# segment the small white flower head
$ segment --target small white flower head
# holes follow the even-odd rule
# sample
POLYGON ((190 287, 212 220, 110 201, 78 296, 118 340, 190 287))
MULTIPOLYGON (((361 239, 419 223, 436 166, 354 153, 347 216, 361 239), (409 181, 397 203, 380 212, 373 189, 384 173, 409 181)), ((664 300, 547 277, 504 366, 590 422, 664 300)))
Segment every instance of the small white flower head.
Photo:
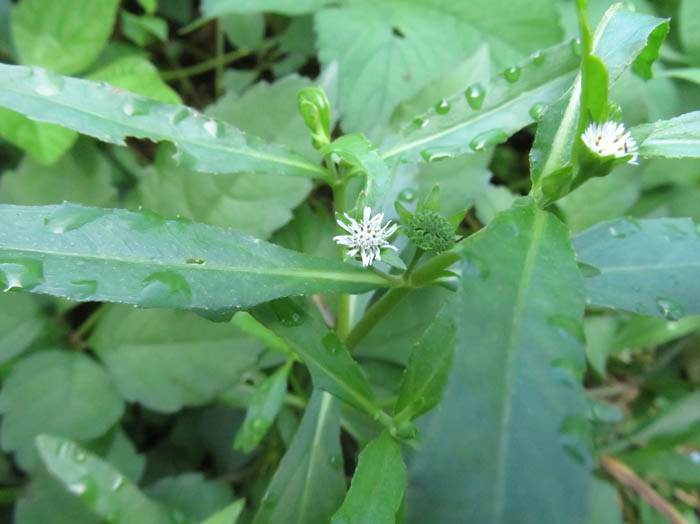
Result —
POLYGON ((629 131, 626 131, 623 124, 612 121, 608 121, 603 124, 597 123, 593 123, 589 125, 581 137, 585 145, 593 152, 601 157, 613 155, 617 158, 633 155, 628 164, 638 165, 638 149, 636 141, 632 137, 629 131))
POLYGON ((386 240, 397 231, 398 225, 388 221, 383 227, 381 224, 385 215, 381 213, 373 216, 370 207, 364 207, 363 218, 359 222, 345 214, 348 224, 338 219, 337 224, 350 234, 336 236, 332 239, 338 244, 350 248, 347 255, 353 257, 360 253, 363 266, 370 266, 374 260, 381 260, 381 248, 398 249, 386 240))

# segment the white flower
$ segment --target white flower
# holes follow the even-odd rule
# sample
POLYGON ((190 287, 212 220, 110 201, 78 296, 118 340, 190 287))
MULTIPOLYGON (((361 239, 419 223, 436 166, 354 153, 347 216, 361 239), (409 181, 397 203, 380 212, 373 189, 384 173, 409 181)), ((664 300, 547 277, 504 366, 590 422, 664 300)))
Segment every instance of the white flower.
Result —
POLYGON ((398 249, 386 240, 397 230, 398 226, 388 221, 383 227, 381 224, 385 215, 380 213, 372 217, 370 207, 364 207, 363 219, 359 222, 345 214, 345 218, 349 221, 349 225, 338 219, 337 224, 350 234, 348 235, 340 235, 333 238, 336 243, 349 247, 348 255, 353 257, 360 253, 363 266, 370 266, 374 260, 381 260, 381 248, 398 249))
POLYGON ((636 141, 632 137, 629 131, 626 131, 624 125, 613 121, 608 121, 603 124, 595 123, 590 124, 581 137, 585 145, 593 152, 602 157, 613 155, 617 158, 623 157, 631 154, 634 156, 627 162, 634 165, 638 165, 638 149, 636 141))

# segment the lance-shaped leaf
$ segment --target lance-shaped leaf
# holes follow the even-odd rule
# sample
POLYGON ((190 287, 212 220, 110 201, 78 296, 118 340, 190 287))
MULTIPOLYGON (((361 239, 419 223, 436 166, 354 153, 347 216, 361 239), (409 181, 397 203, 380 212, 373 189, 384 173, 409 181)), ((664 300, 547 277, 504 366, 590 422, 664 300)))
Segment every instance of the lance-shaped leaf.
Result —
MULTIPOLYGON (((544 115, 538 126, 535 142, 530 153, 531 173, 533 184, 532 193, 539 202, 546 203, 558 199, 566 193, 575 175, 573 164, 573 150, 580 136, 581 102, 582 88, 581 75, 577 75, 571 87, 544 115)), ((613 85, 623 72, 634 63, 643 68, 648 68, 658 54, 658 50, 668 29, 668 20, 625 10, 621 4, 615 4, 605 14, 594 34, 593 54, 601 59, 609 74, 609 87, 613 85)), ((597 76, 602 76, 599 69, 597 76)))
POLYGON ((36 440, 37 448, 49 472, 59 480, 70 492, 79 497, 98 515, 107 521, 122 524, 137 522, 153 524, 172 524, 171 516, 167 510, 141 493, 135 485, 111 465, 98 457, 82 449, 77 444, 65 439, 41 434, 36 440))
POLYGON ((632 129, 633 134, 639 143, 640 155, 646 158, 700 158, 700 111, 696 111, 674 118, 649 124, 638 126, 632 129))
POLYGON ((145 138, 155 141, 169 141, 175 144, 178 150, 176 157, 181 165, 192 170, 215 173, 250 172, 307 177, 324 177, 324 171, 320 166, 287 148, 266 143, 257 137, 244 133, 231 125, 205 116, 185 106, 166 104, 101 83, 58 75, 40 68, 0 64, 0 105, 38 121, 57 124, 117 145, 124 145, 127 137, 145 138))
POLYGON ((279 299, 252 310, 253 315, 276 334, 286 341, 288 345, 308 367, 313 378, 315 387, 325 390, 342 399, 362 411, 378 416, 381 412, 374 402, 374 397, 368 381, 362 370, 354 360, 335 332, 331 331, 317 318, 303 309, 298 303, 291 299, 279 299))
POLYGON ((340 505, 345 494, 345 476, 343 470, 343 460, 340 445, 340 419, 339 402, 328 393, 315 390, 307 407, 300 425, 292 441, 267 489, 252 524, 276 524, 282 522, 289 524, 327 524, 332 514, 340 505))
POLYGON ((333 517, 330 524, 395 524, 397 511, 401 503, 406 487, 406 471, 399 444, 385 430, 379 437, 368 444, 359 456, 358 465, 354 474, 351 486, 347 496, 341 507, 333 517))
POLYGON ((583 264, 588 300, 591 305, 624 310, 646 315, 660 316, 674 321, 685 315, 700 314, 700 233, 692 220, 666 218, 642 220, 624 218, 599 224, 572 239, 579 261, 583 264))
POLYGON ((54 206, 0 206, 0 288, 18 288, 79 300, 122 302, 149 307, 220 310, 235 307, 244 307, 283 296, 325 292, 359 293, 382 285, 383 279, 361 269, 331 260, 302 254, 227 230, 182 220, 166 220, 154 214, 86 207, 70 204, 54 206))
POLYGON ((398 143, 386 146, 382 155, 388 162, 432 162, 462 154, 476 152, 505 141, 513 133, 538 120, 548 105, 560 97, 571 85, 580 60, 573 51, 571 45, 567 43, 537 53, 518 66, 499 73, 490 80, 474 84, 448 98, 436 100, 434 108, 404 125, 398 143))
POLYGON ((457 325, 457 344, 452 368, 440 406, 421 419, 422 446, 409 465, 408 523, 426 522, 500 524, 508 522, 539 524, 546 522, 579 523, 585 511, 588 470, 573 457, 586 456, 582 432, 586 428, 583 392, 578 380, 584 365, 582 321, 584 309, 583 285, 565 227, 556 217, 538 209, 530 199, 521 199, 509 211, 499 214, 486 228, 465 241, 461 285, 452 311, 457 325))

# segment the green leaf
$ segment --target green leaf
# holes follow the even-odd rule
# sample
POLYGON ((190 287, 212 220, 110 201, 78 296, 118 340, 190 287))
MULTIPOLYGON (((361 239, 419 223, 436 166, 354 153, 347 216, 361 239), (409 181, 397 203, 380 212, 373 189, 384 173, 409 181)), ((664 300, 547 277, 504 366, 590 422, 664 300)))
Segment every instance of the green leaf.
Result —
POLYGON ((168 26, 166 20, 149 14, 139 15, 135 15, 123 9, 120 13, 121 29, 126 37, 140 47, 145 47, 152 43, 155 39, 162 41, 166 41, 168 36, 168 26))
POLYGON ((33 476, 31 482, 27 484, 16 504, 14 514, 14 524, 45 524, 49 522, 53 524, 100 524, 104 522, 96 516, 82 501, 67 491, 62 484, 46 473, 40 473, 33 476))
POLYGON ((669 321, 661 318, 641 316, 632 316, 616 332, 610 348, 613 353, 619 353, 625 350, 646 348, 658 346, 685 336, 696 331, 700 330, 700 316, 688 316, 675 321, 669 321))
POLYGON ((250 49, 258 49, 264 41, 265 33, 265 19, 263 14, 258 12, 250 13, 233 14, 221 17, 219 21, 222 29, 231 43, 235 46, 250 49))
POLYGON ((147 138, 156 141, 172 141, 178 148, 178 161, 185 167, 199 171, 216 173, 249 172, 308 177, 323 177, 325 172, 319 165, 286 148, 265 143, 258 138, 244 133, 232 126, 204 116, 184 106, 165 104, 103 84, 81 79, 59 76, 42 69, 0 64, 0 105, 19 112, 30 118, 64 126, 107 142, 123 146, 125 137, 147 138))
POLYGON ((218 393, 238 383, 244 373, 256 364, 262 351, 260 344, 248 338, 230 323, 214 323, 189 312, 173 310, 135 310, 131 307, 111 307, 99 323, 90 340, 92 346, 125 399, 139 402, 151 409, 166 412, 174 412, 185 406, 200 405, 212 401, 218 393))
POLYGON ((295 0, 293 3, 288 0, 203 0, 201 8, 204 17, 209 18, 234 13, 241 13, 272 12, 291 15, 295 15, 313 12, 325 4, 332 3, 332 0, 295 0))
MULTIPOLYGON (((550 107, 539 123, 533 147, 530 153, 531 175, 533 183, 532 195, 542 204, 547 204, 565 195, 578 174, 574 171, 573 152, 579 143, 582 87, 581 75, 577 75, 570 89, 550 107)), ((654 55, 661 43, 654 33, 660 27, 664 33, 668 28, 668 20, 625 10, 619 2, 609 8, 595 32, 593 53, 601 60, 608 71, 610 88, 623 72, 649 47, 648 54, 654 55)), ((601 72, 598 64, 599 77, 601 72)))
POLYGON ((263 438, 273 423, 283 403, 285 394, 287 390, 287 376, 291 367, 290 361, 260 383, 257 387, 246 413, 246 417, 236 436, 233 445, 235 450, 241 450, 247 453, 251 452, 263 438))
POLYGON ((280 299, 259 307, 251 312, 261 322, 286 341, 289 346, 308 367, 314 381, 314 386, 329 392, 359 409, 373 415, 379 411, 374 402, 374 397, 367 379, 359 366, 353 359, 345 346, 334 332, 328 329, 322 322, 306 311, 296 302, 290 299, 280 299))
POLYGON ((42 0, 21 0, 15 7, 12 14, 12 28, 13 39, 22 63, 45 67, 62 74, 72 74, 82 71, 94 62, 111 34, 119 1, 115 0, 104 0, 97 2, 90 0, 67 0, 59 2, 46 2, 42 0))
POLYGON ((117 59, 87 76, 89 80, 106 82, 113 86, 170 104, 178 104, 182 102, 180 96, 162 80, 156 67, 146 59, 140 56, 132 55, 117 59))
POLYGON ((46 316, 34 298, 26 294, 14 293, 2 293, 0 297, 0 364, 3 364, 26 350, 36 339, 40 337, 46 328, 47 322, 46 316))
POLYGON ((655 439, 681 436, 691 431, 696 431, 700 421, 700 390, 685 395, 664 409, 651 420, 632 433, 626 440, 631 443, 643 446, 655 439))
POLYGON ((330 524, 395 524, 396 515, 406 488, 406 472, 399 444, 385 431, 379 437, 368 444, 360 455, 350 489, 341 507, 333 516, 330 524))
POLYGON ((245 500, 239 499, 228 506, 212 515, 200 524, 236 524, 237 521, 245 506, 245 500))
POLYGON ((402 379, 397 401, 394 407, 394 420, 411 420, 435 407, 441 400, 453 359, 455 342, 455 325, 450 317, 441 313, 433 322, 414 346, 402 379))
POLYGON ((645 158, 700 158, 700 110, 667 120, 644 125, 633 128, 632 132, 635 137, 639 137, 639 145, 640 155, 645 158))
POLYGON ((116 524, 126 524, 136 522, 147 524, 171 524, 172 522, 166 510, 145 496, 127 479, 116 469, 96 456, 86 451, 73 442, 62 438, 46 435, 39 435, 35 441, 42 459, 50 473, 62 482, 69 491, 79 498, 99 516, 116 524))
POLYGON ((681 0, 677 20, 679 25, 680 37, 684 48, 689 54, 693 55, 696 59, 700 58, 700 4, 692 0, 681 0))
POLYGON ((700 463, 696 460, 693 452, 682 452, 671 449, 651 446, 647 448, 642 448, 616 457, 640 475, 664 479, 669 481, 692 485, 700 487, 700 463))
POLYGON ((221 482, 212 480, 206 480, 201 473, 184 473, 177 476, 163 477, 153 484, 145 488, 144 492, 147 496, 169 508, 174 508, 190 520, 195 521, 203 520, 213 513, 222 509, 232 501, 232 492, 231 487, 221 482))
POLYGON ((624 310, 646 315, 661 316, 675 321, 684 315, 700 314, 700 292, 697 274, 700 263, 700 235, 695 224, 690 219, 656 219, 640 220, 624 218, 600 224, 573 238, 573 242, 579 261, 593 267, 586 281, 588 303, 595 306, 624 310))
POLYGON ((33 121, 19 113, 0 107, 0 134, 10 142, 28 153, 40 163, 49 165, 59 159, 74 143, 78 136, 75 132, 60 126, 51 124, 45 124, 33 121))
POLYGON ((585 500, 589 481, 587 468, 578 461, 587 456, 585 441, 585 401, 579 382, 584 368, 582 321, 584 309, 583 285, 568 238, 568 231, 555 217, 538 209, 531 199, 519 199, 511 210, 498 215, 488 226, 462 243, 464 258, 460 291, 452 309, 457 327, 457 345, 452 369, 440 406, 421 419, 422 445, 409 466, 409 522, 541 523, 546 522, 579 522, 585 511, 585 500))
POLYGON ((23 287, 31 292, 46 293, 73 299, 121 302, 155 307, 220 310, 248 306, 283 296, 321 292, 340 292, 359 293, 383 285, 383 278, 353 266, 317 257, 312 257, 225 230, 181 220, 166 221, 157 215, 63 204, 58 206, 25 207, 0 205, 0 222, 8 226, 0 230, 0 285, 5 281, 5 287, 23 287))
POLYGON ((573 52, 569 44, 562 44, 537 53, 516 67, 518 78, 512 82, 515 73, 509 72, 507 77, 501 70, 489 80, 482 78, 450 96, 433 100, 429 111, 405 122, 398 142, 383 152, 382 156, 388 161, 435 162, 461 154, 478 152, 504 141, 512 134, 539 119, 548 105, 560 97, 571 84, 580 60, 573 52))
POLYGON ((101 457, 118 469, 129 479, 134 483, 138 483, 142 476, 146 465, 146 460, 145 456, 138 453, 134 445, 129 438, 121 428, 117 426, 105 435, 85 445, 87 450, 101 457))
POLYGON ((588 512, 583 524, 623 524, 620 501, 619 503, 615 487, 609 483, 595 477, 591 477, 591 484, 588 499, 588 512))
POLYGON ((252 524, 327 524, 345 496, 345 476, 343 470, 343 458, 339 440, 340 420, 338 401, 329 394, 315 390, 306 409, 304 416, 291 444, 279 465, 264 495, 252 524))
POLYGON ((33 469, 35 464, 34 437, 42 433, 51 433, 78 440, 90 440, 102 435, 120 419, 124 409, 124 404, 102 367, 81 353, 71 353, 55 350, 47 350, 29 355, 14 366, 0 393, 0 411, 3 415, 1 442, 4 451, 15 452, 18 463, 26 470, 33 469))

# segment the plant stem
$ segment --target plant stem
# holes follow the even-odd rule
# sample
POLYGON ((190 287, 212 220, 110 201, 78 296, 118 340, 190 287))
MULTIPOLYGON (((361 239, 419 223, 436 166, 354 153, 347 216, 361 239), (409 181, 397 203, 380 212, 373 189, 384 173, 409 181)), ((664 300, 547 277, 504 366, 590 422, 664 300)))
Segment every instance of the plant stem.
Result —
POLYGON ((221 21, 217 19, 216 26, 216 61, 217 59, 215 74, 215 95, 218 97, 222 92, 222 83, 224 64, 221 60, 223 55, 224 47, 224 34, 221 25, 221 21))
POLYGON ((389 313, 410 291, 410 287, 398 287, 390 289, 374 304, 368 309, 360 320, 348 334, 345 339, 345 345, 350 350, 354 349, 357 345, 381 319, 389 313))
MULTIPOLYGON (((347 294, 341 294, 339 298, 338 307, 338 312, 336 322, 336 331, 340 340, 345 340, 351 328, 352 322, 352 297, 347 294)), ((334 207, 336 214, 342 214, 345 210, 345 184, 341 182, 333 185, 334 201, 334 207)), ((326 166, 333 166, 332 172, 334 177, 337 177, 334 164, 330 159, 326 159, 326 166)), ((342 261, 344 253, 344 248, 340 246, 339 255, 342 261)))
POLYGON ((439 276, 441 272, 451 265, 459 260, 461 256, 457 251, 448 251, 434 257, 419 267, 410 275, 409 282, 412 286, 414 286, 428 283, 439 276))
POLYGON ((241 48, 210 59, 196 65, 179 69, 160 72, 161 78, 165 81, 180 79, 200 74, 216 68, 220 67, 249 55, 253 52, 247 49, 241 48))
POLYGON ((104 315, 108 311, 104 304, 97 307, 89 317, 77 328, 75 332, 75 336, 80 339, 83 339, 85 336, 104 315))

